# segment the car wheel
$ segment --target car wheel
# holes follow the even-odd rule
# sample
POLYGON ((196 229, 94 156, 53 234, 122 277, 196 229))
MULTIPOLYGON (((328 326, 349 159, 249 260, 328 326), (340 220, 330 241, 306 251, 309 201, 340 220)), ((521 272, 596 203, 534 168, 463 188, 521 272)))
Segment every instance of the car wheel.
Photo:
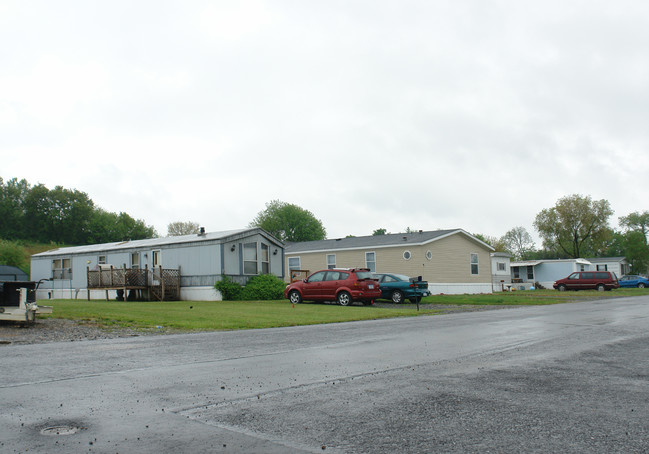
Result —
POLYGON ((289 301, 294 304, 298 304, 302 302, 302 297, 300 293, 296 290, 292 290, 291 292, 290 290, 288 297, 289 297, 289 301))
POLYGON ((645 283, 641 282, 639 283, 638 283, 637 287, 640 288, 645 288, 645 283))
POLYGON ((347 292, 343 291, 338 294, 337 299, 338 304, 342 306, 347 306, 351 304, 352 303, 352 299, 351 295, 347 292))
POLYGON ((558 290, 561 291, 566 291, 567 289, 565 285, 562 284, 558 286, 558 290))
POLYGON ((397 290, 396 290, 392 292, 391 297, 392 302, 397 304, 403 302, 403 294, 401 291, 397 290))
POLYGON ((597 290, 601 292, 605 291, 605 286, 602 284, 598 284, 597 286, 597 290))

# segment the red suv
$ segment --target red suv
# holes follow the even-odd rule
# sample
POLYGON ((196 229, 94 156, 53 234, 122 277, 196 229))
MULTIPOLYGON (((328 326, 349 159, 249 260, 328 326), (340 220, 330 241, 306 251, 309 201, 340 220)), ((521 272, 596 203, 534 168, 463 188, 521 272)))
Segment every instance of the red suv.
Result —
POLYGON ((292 303, 299 303, 304 300, 313 301, 335 301, 342 306, 347 306, 358 300, 368 305, 381 296, 378 280, 373 275, 369 269, 360 268, 352 269, 330 269, 318 271, 312 274, 306 279, 289 284, 286 288, 284 294, 292 303))
POLYGON ((582 272, 575 272, 566 278, 558 280, 552 286, 560 291, 571 290, 592 289, 596 289, 600 291, 609 290, 620 287, 615 273, 606 271, 584 271, 582 272))

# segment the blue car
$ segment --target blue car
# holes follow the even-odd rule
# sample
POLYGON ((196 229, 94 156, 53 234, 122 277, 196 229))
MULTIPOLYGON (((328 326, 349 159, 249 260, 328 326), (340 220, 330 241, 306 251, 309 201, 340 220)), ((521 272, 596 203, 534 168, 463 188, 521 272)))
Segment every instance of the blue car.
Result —
POLYGON ((633 287, 642 288, 649 287, 649 279, 638 275, 623 275, 618 281, 620 287, 633 287))
POLYGON ((374 273, 374 277, 379 280, 382 299, 388 299, 395 303, 402 303, 405 299, 409 299, 413 303, 418 303, 422 297, 429 296, 428 282, 414 278, 410 278, 405 275, 389 273, 374 273))

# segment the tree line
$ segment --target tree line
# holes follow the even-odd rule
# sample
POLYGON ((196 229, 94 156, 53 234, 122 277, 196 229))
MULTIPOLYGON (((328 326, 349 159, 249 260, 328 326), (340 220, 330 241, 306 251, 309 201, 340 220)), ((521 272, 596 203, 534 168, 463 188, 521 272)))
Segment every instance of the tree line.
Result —
POLYGON ((153 227, 146 225, 144 221, 135 219, 123 212, 117 213, 108 212, 96 206, 86 193, 57 186, 53 189, 49 189, 43 184, 31 185, 25 180, 12 179, 5 181, 0 176, 0 239, 7 241, 18 241, 49 244, 81 245, 112 242, 141 239, 157 237, 157 233, 153 227))
POLYGON ((478 236, 497 250, 508 253, 519 260, 603 257, 625 257, 630 264, 635 273, 646 274, 649 267, 649 211, 635 212, 619 217, 617 229, 610 226, 610 219, 615 213, 606 199, 594 200, 589 196, 574 194, 559 199, 554 207, 543 209, 535 216, 534 226, 542 241, 542 247, 537 249, 531 236, 525 228, 518 226, 510 230, 501 238, 478 236))
MULTIPOLYGON (((533 224, 542 242, 541 248, 537 248, 530 233, 524 227, 518 226, 513 228, 500 238, 479 234, 473 235, 501 252, 507 252, 516 260, 551 259, 601 257, 626 257, 635 272, 646 274, 649 268, 649 211, 635 212, 618 218, 618 228, 610 228, 610 219, 614 213, 608 200, 594 200, 589 196, 574 194, 559 199, 553 207, 543 209, 536 215, 533 224)), ((277 200, 266 203, 266 209, 260 212, 250 225, 263 228, 282 241, 291 242, 321 240, 326 238, 326 231, 321 222, 311 212, 297 206, 277 200)), ((372 235, 388 235, 386 228, 379 228, 373 231, 372 235)), ((405 232, 417 231, 408 227, 405 232)))

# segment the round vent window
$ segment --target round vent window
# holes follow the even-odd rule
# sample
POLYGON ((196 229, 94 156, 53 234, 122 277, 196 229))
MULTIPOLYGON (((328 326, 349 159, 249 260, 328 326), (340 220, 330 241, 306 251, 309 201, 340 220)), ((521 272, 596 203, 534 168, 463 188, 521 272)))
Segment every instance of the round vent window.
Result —
POLYGON ((411 258, 411 252, 409 251, 404 251, 403 256, 404 259, 406 260, 410 260, 411 258))
POLYGON ((432 260, 432 256, 433 256, 431 251, 430 250, 426 252, 426 256, 428 260, 432 260))

